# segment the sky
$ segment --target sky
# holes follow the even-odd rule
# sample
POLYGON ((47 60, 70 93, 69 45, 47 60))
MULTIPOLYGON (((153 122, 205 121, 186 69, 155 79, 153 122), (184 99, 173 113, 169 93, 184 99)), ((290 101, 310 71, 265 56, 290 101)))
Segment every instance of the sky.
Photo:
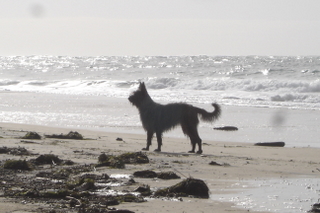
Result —
POLYGON ((155 0, 2 0, 0 4, 0 56, 21 55, 59 55, 82 56, 124 56, 141 55, 145 56, 194 55, 226 56, 247 55, 320 55, 320 0, 314 0, 155 0))

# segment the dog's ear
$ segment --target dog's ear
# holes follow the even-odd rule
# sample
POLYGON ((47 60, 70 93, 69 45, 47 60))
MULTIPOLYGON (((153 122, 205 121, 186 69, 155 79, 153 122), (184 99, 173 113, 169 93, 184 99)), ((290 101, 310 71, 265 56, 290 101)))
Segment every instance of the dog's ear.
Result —
POLYGON ((140 86, 139 87, 140 91, 142 91, 146 92, 146 88, 144 82, 140 82, 140 86))

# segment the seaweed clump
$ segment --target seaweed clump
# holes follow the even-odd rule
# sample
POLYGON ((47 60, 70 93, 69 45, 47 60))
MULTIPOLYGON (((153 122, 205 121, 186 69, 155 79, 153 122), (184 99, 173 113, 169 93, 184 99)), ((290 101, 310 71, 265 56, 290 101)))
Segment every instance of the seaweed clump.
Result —
POLYGON ((41 137, 38 133, 34 132, 27 132, 25 136, 22 137, 22 139, 41 139, 41 137))
POLYGON ((56 134, 48 135, 44 135, 48 138, 52 138, 65 139, 69 139, 82 140, 84 139, 82 135, 76 131, 75 132, 71 131, 67 134, 63 134, 61 133, 60 135, 56 134))
POLYGON ((182 178, 175 173, 171 171, 167 171, 169 172, 161 172, 157 174, 157 176, 158 178, 167 180, 170 179, 178 179, 182 178))
POLYGON ((28 155, 32 154, 25 148, 21 147, 15 147, 11 148, 5 147, 0 147, 0 154, 5 154, 20 155, 28 155))
POLYGON ((107 155, 103 153, 98 158, 98 162, 97 167, 101 167, 106 166, 113 168, 117 168, 121 169, 125 168, 125 164, 122 159, 116 156, 111 155, 107 155))
POLYGON ((145 178, 156 178, 158 176, 156 172, 149 170, 144 170, 142 171, 137 171, 133 173, 134 177, 145 178))
POLYGON ((29 164, 26 160, 8 160, 4 163, 3 167, 4 169, 19 170, 31 170, 31 168, 29 164))
POLYGON ((101 154, 98 158, 98 167, 107 166, 114 168, 125 168, 125 164, 142 164, 149 163, 149 161, 148 157, 144 154, 140 152, 133 153, 129 152, 128 153, 124 153, 118 156, 108 155, 107 155, 104 153, 101 154))
POLYGON ((143 178, 158 178, 166 180, 173 179, 179 179, 182 178, 175 173, 171 171, 165 172, 156 173, 156 172, 149 170, 143 170, 141 171, 137 171, 133 173, 134 177, 143 178))
POLYGON ((45 155, 41 155, 35 159, 35 164, 39 165, 48 164, 58 164, 58 165, 62 163, 62 161, 58 156, 51 154, 43 154, 45 155))
POLYGON ((209 197, 209 189, 207 185, 202 180, 198 179, 191 178, 187 178, 187 179, 180 182, 170 187, 164 188, 165 189, 160 189, 155 192, 155 196, 161 196, 174 197, 179 196, 184 197, 191 196, 199 198, 204 198, 208 199, 209 197))
POLYGON ((123 160, 124 163, 129 164, 136 164, 134 163, 140 164, 144 164, 149 163, 149 159, 148 159, 147 155, 146 155, 141 152, 135 152, 133 153, 130 152, 122 154, 119 156, 118 157, 123 160))

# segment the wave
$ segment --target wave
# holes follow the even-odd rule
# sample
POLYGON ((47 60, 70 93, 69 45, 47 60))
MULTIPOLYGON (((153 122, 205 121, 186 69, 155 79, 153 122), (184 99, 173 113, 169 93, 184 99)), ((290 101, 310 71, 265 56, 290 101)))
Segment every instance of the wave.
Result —
POLYGON ((285 80, 276 80, 248 79, 241 79, 219 78, 192 79, 184 80, 177 78, 152 78, 145 81, 148 87, 152 89, 175 89, 198 90, 221 91, 239 91, 254 92, 289 91, 294 91, 300 93, 313 93, 320 92, 320 80, 318 79, 313 81, 285 80))
MULTIPOLYGON (((172 90, 216 91, 222 91, 231 92, 235 91, 250 92, 278 92, 282 94, 286 92, 305 93, 316 93, 320 92, 320 80, 318 79, 313 81, 285 80, 272 80, 250 79, 211 78, 199 79, 193 79, 171 78, 166 77, 162 78, 154 78, 140 79, 144 81, 149 89, 154 90, 161 90, 165 89, 172 90)), ((67 88, 70 92, 80 90, 86 91, 87 90, 94 91, 100 93, 112 88, 112 90, 133 88, 132 87, 138 85, 139 80, 130 81, 108 80, 83 80, 61 81, 39 81, 35 80, 31 81, 9 81, 5 80, 0 82, 0 88, 8 90, 18 91, 34 91, 45 92, 51 89, 61 90, 67 88)))

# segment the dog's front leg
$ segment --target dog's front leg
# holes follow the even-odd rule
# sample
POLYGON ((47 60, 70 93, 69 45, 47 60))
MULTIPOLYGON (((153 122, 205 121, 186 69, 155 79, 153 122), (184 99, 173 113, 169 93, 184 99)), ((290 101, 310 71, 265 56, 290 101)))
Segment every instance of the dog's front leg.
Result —
POLYGON ((162 140, 162 133, 156 132, 158 147, 158 148, 153 151, 157 152, 161 152, 162 140))
POLYGON ((147 143, 146 148, 141 149, 143 150, 147 150, 148 152, 150 145, 151 147, 152 141, 152 140, 154 133, 153 131, 147 131, 147 143))

